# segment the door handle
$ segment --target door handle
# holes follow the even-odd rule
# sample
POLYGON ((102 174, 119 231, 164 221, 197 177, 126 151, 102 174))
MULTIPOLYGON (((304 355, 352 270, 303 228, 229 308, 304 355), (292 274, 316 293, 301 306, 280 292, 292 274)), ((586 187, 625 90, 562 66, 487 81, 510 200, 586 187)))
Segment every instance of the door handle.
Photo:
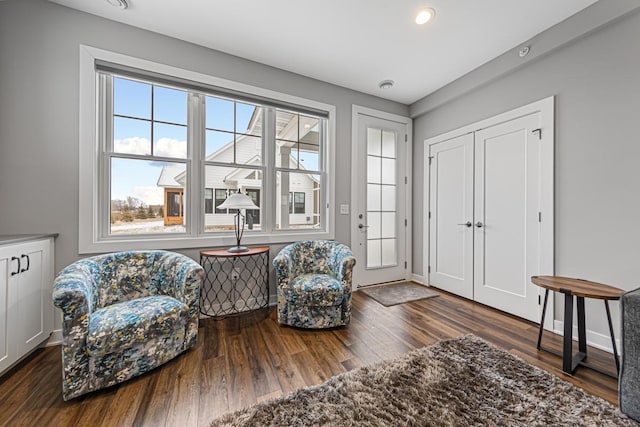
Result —
POLYGON ((367 225, 365 225, 361 223, 359 225, 358 223, 358 228, 361 229, 370 227, 367 225))
POLYGON ((478 228, 480 228, 484 227, 484 225, 481 221, 479 221, 474 225, 478 228))
POLYGON ((17 261, 18 263, 16 271, 12 272, 11 272, 10 276, 13 276, 18 274, 21 272, 20 263, 20 258, 13 256, 12 255, 11 261, 17 261))
POLYGON ((30 267, 30 260, 29 255, 25 254, 24 254, 19 258, 26 258, 27 264, 25 268, 20 269, 20 273, 22 273, 28 271, 30 267))
POLYGON ((467 221, 466 223, 460 223, 456 224, 459 225, 468 227, 472 227, 473 225, 471 221, 467 221))

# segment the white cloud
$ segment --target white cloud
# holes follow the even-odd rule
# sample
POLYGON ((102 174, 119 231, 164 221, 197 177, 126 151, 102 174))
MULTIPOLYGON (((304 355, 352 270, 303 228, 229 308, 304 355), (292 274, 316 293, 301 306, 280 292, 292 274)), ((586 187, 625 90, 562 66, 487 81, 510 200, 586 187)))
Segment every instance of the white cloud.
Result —
POLYGON ((118 153, 122 153, 142 155, 146 155, 150 154, 151 150, 150 142, 148 139, 139 137, 131 137, 133 138, 117 139, 114 140, 114 151, 118 153))
POLYGON ((154 154, 159 156, 177 158, 187 158, 187 142, 169 138, 160 138, 157 142, 155 146, 154 154))
MULTIPOLYGON (((120 153, 142 155, 151 155, 151 144, 148 139, 140 137, 130 137, 132 138, 118 139, 114 140, 114 151, 120 153)), ((187 158, 187 143, 188 142, 170 138, 160 138, 155 145, 154 150, 154 155, 165 157, 178 158, 187 158)))
POLYGON ((164 193, 162 188, 155 186, 137 186, 132 189, 134 195, 132 196, 144 201, 148 205, 163 205, 164 201, 164 193))

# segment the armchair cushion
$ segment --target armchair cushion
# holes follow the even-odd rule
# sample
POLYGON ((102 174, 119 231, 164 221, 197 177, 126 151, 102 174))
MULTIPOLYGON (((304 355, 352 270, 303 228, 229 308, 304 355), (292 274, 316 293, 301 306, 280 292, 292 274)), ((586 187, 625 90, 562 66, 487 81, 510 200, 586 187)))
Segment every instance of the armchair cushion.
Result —
POLYGON ((188 308, 185 304, 171 297, 163 295, 158 295, 118 303, 95 311, 90 318, 87 339, 87 350, 91 356, 100 356, 110 353, 124 350, 134 346, 143 344, 154 338, 171 334, 174 330, 184 329, 187 320, 186 315, 188 308))
POLYGON ((296 303, 301 304, 315 306, 332 306, 341 304, 343 300, 344 294, 342 283, 332 276, 325 274, 304 274, 293 279, 290 284, 287 293, 290 301, 295 300, 296 303))

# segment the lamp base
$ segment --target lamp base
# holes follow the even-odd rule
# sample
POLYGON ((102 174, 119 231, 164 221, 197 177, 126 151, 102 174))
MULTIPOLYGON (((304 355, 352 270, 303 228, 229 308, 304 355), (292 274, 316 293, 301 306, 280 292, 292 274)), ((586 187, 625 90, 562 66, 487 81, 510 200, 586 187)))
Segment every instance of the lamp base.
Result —
POLYGON ((249 248, 245 246, 235 246, 237 247, 232 247, 227 250, 227 252, 232 253, 241 253, 249 251, 249 248))

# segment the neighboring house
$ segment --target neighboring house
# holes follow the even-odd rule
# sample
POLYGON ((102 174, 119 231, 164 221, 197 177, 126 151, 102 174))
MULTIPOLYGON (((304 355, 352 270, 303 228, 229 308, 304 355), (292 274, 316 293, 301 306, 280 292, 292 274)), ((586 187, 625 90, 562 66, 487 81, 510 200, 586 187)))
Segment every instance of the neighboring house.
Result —
POLYGON ((176 177, 184 173, 185 169, 184 166, 165 166, 162 170, 157 182, 158 187, 164 187, 164 202, 163 209, 165 226, 174 225, 179 225, 184 224, 184 186, 176 180, 176 177))
MULTIPOLYGON (((228 134, 231 140, 208 156, 205 161, 218 163, 205 166, 205 190, 204 194, 205 231, 233 230, 235 211, 218 208, 231 193, 239 191, 251 197, 256 205, 260 207, 263 187, 262 170, 238 167, 237 165, 258 166, 262 164, 262 139, 258 135, 262 134, 261 108, 257 107, 254 111, 245 134, 238 134, 234 144, 232 133, 228 134), (219 164, 230 164, 225 166, 219 164)), ((277 165, 290 169, 297 169, 304 173, 279 173, 276 180, 276 190, 283 202, 277 204, 276 210, 277 224, 279 228, 314 227, 319 225, 320 202, 319 197, 320 180, 318 175, 307 173, 294 154, 298 149, 303 152, 319 154, 318 134, 317 125, 313 126, 313 118, 284 113, 276 122, 277 145, 276 150, 277 165)), ((183 213, 183 195, 186 179, 184 167, 166 166, 162 169, 157 185, 164 188, 165 195, 164 199, 165 225, 182 224, 184 220, 183 213)), ((248 228, 260 229, 261 224, 260 210, 247 210, 246 219, 248 228)))

